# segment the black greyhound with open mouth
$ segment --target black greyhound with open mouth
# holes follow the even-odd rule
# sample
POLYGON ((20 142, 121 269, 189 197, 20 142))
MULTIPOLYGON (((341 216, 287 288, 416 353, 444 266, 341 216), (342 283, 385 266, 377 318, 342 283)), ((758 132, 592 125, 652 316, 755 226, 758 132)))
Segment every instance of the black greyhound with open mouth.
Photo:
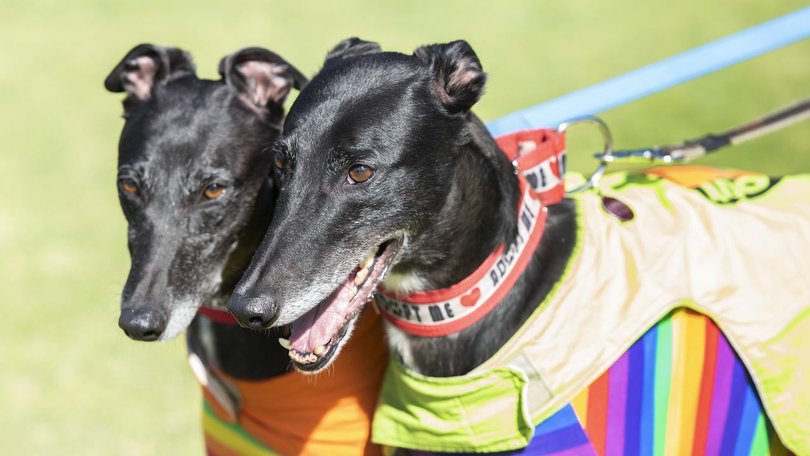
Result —
POLYGON ((616 404, 622 409, 610 415, 621 445, 663 439, 625 425, 629 411, 639 412, 632 422, 652 429, 654 420, 639 410, 673 410, 669 420, 655 418, 655 427, 667 425, 666 451, 700 453, 709 444, 683 437, 684 422, 708 423, 710 416, 724 416, 713 426, 698 424, 699 433, 722 436, 724 448, 749 448, 757 422, 762 423, 760 440, 810 451, 806 437, 810 414, 795 398, 810 398, 810 364, 799 361, 810 348, 810 292, 798 278, 810 271, 810 248, 810 180, 805 176, 774 178, 757 174, 684 167, 607 176, 598 188, 564 198, 564 134, 551 130, 524 131, 494 140, 470 109, 482 94, 485 77, 478 59, 466 41, 420 47, 410 56, 358 45, 352 56, 326 65, 293 104, 283 133, 273 146, 280 195, 270 229, 227 305, 244 326, 259 329, 291 324, 290 356, 297 369, 313 372, 330 365, 349 336, 359 311, 377 291, 393 355, 374 417, 374 441, 397 447, 444 452, 563 451, 567 454, 623 453, 605 450, 606 416, 591 420, 616 404), (739 431, 743 405, 728 406, 744 395, 748 398, 749 428, 739 431), (571 405, 580 392, 588 393, 587 410, 575 417, 571 405), (660 351, 647 345, 660 334, 671 334, 660 351), (707 379, 733 378, 736 393, 707 379), (653 396, 649 392, 665 383, 673 387, 653 396), (685 358, 704 362, 684 370, 685 358), (692 333, 676 322, 687 320, 696 328, 692 333), (721 340, 729 348, 720 363, 721 340), (709 344, 709 327, 720 328, 709 344), (765 422, 779 433, 766 436, 765 422))
MULTIPOLYGON (((227 305, 243 325, 256 329, 292 324, 290 356, 298 369, 314 372, 327 366, 340 350, 360 309, 368 302, 380 283, 392 291, 432 290, 450 286, 474 271, 501 243, 510 244, 517 233, 517 207, 520 195, 514 168, 470 109, 482 94, 486 77, 474 52, 465 41, 419 48, 411 56, 380 51, 373 47, 358 47, 354 56, 325 66, 291 107, 284 134, 274 143, 276 174, 281 187, 272 227, 227 305)), ((525 273, 502 304, 476 324, 450 338, 415 338, 391 327, 387 330, 394 353, 413 369, 428 375, 447 376, 464 374, 491 356, 531 314, 534 308, 524 303, 538 303, 559 277, 574 243, 575 221, 573 205, 565 202, 550 207, 543 240, 525 273)))
MULTIPOLYGON (((343 380, 350 385, 337 390, 322 382, 319 390, 312 380, 291 372, 288 351, 280 346, 279 338, 288 336, 288 327, 258 332, 239 327, 225 311, 225 303, 270 224, 277 193, 272 171, 273 155, 270 145, 280 132, 284 121, 284 102, 292 88, 303 89, 308 79, 280 56, 264 48, 245 48, 220 60, 221 81, 198 79, 190 55, 181 49, 142 44, 132 49, 105 80, 105 87, 112 92, 125 92, 125 123, 119 145, 118 191, 121 205, 128 222, 128 246, 133 261, 121 298, 119 325, 131 339, 146 341, 169 340, 187 329, 190 362, 207 395, 206 400, 221 408, 223 418, 243 425, 245 415, 253 428, 230 439, 213 441, 205 425, 208 445, 230 445, 241 434, 283 453, 340 453, 348 446, 351 453, 378 454, 379 447, 368 444, 369 416, 377 396, 385 355, 383 346, 376 355, 353 359, 331 377, 348 378, 354 370, 365 371, 365 381, 343 380), (294 410, 279 415, 274 405, 292 398, 294 410), (314 400, 315 393, 326 389, 334 401, 314 400), (303 396, 291 396, 287 388, 303 396)), ((380 328, 369 319, 368 336, 381 340, 380 328)), ((327 58, 341 59, 343 47, 337 47, 327 58)))

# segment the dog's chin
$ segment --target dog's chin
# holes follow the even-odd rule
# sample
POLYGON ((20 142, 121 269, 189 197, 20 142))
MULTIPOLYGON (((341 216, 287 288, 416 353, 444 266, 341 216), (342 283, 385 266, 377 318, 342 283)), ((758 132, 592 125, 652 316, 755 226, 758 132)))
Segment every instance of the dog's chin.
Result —
POLYGON ((199 302, 195 303, 187 302, 172 308, 166 327, 158 340, 163 341, 167 341, 176 337, 184 331, 191 323, 197 313, 200 306, 199 302))
POLYGON ((316 373, 328 367, 337 356, 349 338, 363 307, 372 299, 377 287, 386 275, 396 258, 401 242, 398 237, 384 242, 371 251, 347 276, 345 280, 323 301, 319 303, 293 322, 289 344, 289 354, 294 368, 305 373, 316 373))

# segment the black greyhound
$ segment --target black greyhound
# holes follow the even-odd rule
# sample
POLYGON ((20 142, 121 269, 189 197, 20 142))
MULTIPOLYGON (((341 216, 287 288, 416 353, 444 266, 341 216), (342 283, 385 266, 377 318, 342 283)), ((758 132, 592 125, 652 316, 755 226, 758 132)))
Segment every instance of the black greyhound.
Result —
MULTIPOLYGON (((111 92, 125 92, 125 123, 120 142, 118 185, 121 205, 129 223, 129 247, 133 263, 122 295, 119 325, 133 340, 168 340, 186 329, 192 368, 205 389, 207 407, 203 427, 209 449, 225 446, 236 452, 239 444, 262 447, 284 454, 379 454, 380 447, 369 442, 370 422, 387 356, 379 323, 370 314, 357 341, 365 350, 343 358, 325 383, 291 372, 287 349, 281 348, 289 328, 260 332, 247 330, 228 320, 224 305, 269 225, 277 193, 272 172, 273 154, 269 146, 280 132, 284 116, 283 103, 292 88, 301 89, 308 80, 277 54, 262 48, 245 48, 220 61, 221 81, 198 80, 188 53, 178 49, 141 44, 129 52, 104 83, 111 92), (226 438, 211 429, 221 429, 223 420, 242 429, 226 438)), ((327 59, 339 59, 353 53, 357 43, 348 40, 329 52, 327 59)))
MULTIPOLYGON (((470 274, 501 244, 509 245, 517 235, 519 190, 514 168, 470 109, 483 93, 486 76, 475 53, 464 40, 451 43, 421 47, 412 55, 384 52, 373 46, 357 46, 352 56, 326 65, 292 105, 283 135, 274 143, 275 163, 280 192, 271 228, 227 305, 243 326, 260 329, 292 324, 290 355, 296 368, 315 372, 329 365, 344 344, 360 310, 380 285, 397 292, 439 289, 450 286, 470 274)), ((489 358, 526 320, 538 304, 559 278, 575 243, 575 206, 568 200, 550 207, 542 240, 521 277, 500 304, 475 324, 451 337, 419 338, 388 327, 390 347, 408 367, 428 376, 451 376, 465 374, 489 358)))
POLYGON ((287 356, 273 337, 194 317, 201 305, 223 306, 270 222, 276 194, 271 174, 272 155, 268 146, 279 135, 284 116, 283 102, 292 88, 302 88, 308 80, 293 66, 273 52, 260 48, 247 48, 221 59, 219 70, 223 80, 216 81, 197 79, 190 55, 179 49, 144 44, 134 47, 105 79, 105 87, 112 92, 126 92, 124 107, 126 121, 120 139, 118 161, 118 187, 121 206, 129 224, 128 241, 132 264, 122 295, 119 325, 132 339, 148 341, 172 339, 189 326, 189 344, 207 364, 239 378, 262 379, 288 371, 287 356))
POLYGON ((717 320, 718 334, 740 353, 720 363, 703 342, 709 318, 694 313, 697 337, 672 330, 672 352, 705 362, 687 369, 706 378, 736 378, 730 401, 711 399, 719 390, 711 380, 687 394, 680 385, 667 404, 678 429, 660 442, 686 444, 675 451, 702 452, 680 427, 690 415, 702 430, 723 438, 721 454, 754 442, 754 423, 764 418, 773 449, 781 439, 793 449, 806 447, 807 413, 794 399, 806 393, 807 363, 796 362, 808 348, 801 325, 808 313, 808 289, 792 285, 810 266, 806 257, 808 213, 806 177, 776 179, 743 173, 738 178, 756 190, 728 192, 757 200, 735 206, 706 188, 739 185, 728 176, 709 178, 694 192, 676 175, 684 170, 624 176, 628 196, 638 212, 623 202, 595 191, 575 200, 563 198, 561 160, 563 144, 559 132, 522 132, 503 139, 503 152, 470 109, 482 94, 486 74, 466 41, 417 48, 412 56, 359 47, 352 57, 326 65, 293 104, 283 133, 274 144, 276 173, 280 189, 272 225, 227 304, 243 325, 257 329, 291 324, 290 355, 297 369, 315 372, 330 364, 343 346, 360 310, 380 286, 379 304, 390 324, 386 325, 391 352, 416 374, 391 362, 375 415, 374 438, 382 444, 442 452, 562 451, 585 455, 610 450, 604 439, 639 444, 642 433, 620 412, 584 422, 565 404, 592 382, 587 410, 614 410, 614 406, 657 411, 659 399, 650 397, 650 365, 661 365, 665 383, 675 378, 676 355, 666 354, 650 363, 647 341, 638 341, 652 322, 675 318, 685 304, 717 320), (737 423, 744 407, 749 411, 750 435, 737 423), (523 141, 525 134, 541 133, 547 142, 523 141), (699 402, 705 421, 685 410, 699 402), (557 192, 542 205, 548 181, 557 192), (709 414, 727 418, 706 427, 709 414), (779 324, 772 310, 774 301, 780 303, 779 324), (532 171, 548 163, 551 175, 532 171), (560 155, 546 156, 541 144, 560 155), (605 428, 606 418, 622 427, 605 428))

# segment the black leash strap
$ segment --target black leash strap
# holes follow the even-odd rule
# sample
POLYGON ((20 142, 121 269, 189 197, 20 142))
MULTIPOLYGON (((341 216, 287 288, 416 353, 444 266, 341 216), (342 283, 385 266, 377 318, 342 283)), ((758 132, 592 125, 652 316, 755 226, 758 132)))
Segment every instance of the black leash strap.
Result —
POLYGON ((757 120, 719 134, 711 134, 675 145, 666 145, 637 149, 614 151, 610 154, 599 153, 595 155, 605 163, 620 162, 631 162, 647 164, 652 163, 661 163, 670 164, 690 161, 731 145, 737 145, 753 139, 787 127, 810 117, 810 97, 757 120))

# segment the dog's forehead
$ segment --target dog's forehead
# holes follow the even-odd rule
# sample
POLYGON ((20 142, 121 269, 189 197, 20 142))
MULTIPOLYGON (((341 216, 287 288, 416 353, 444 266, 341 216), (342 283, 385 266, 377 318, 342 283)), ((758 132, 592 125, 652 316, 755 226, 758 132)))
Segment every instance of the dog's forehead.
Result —
POLYGON ((250 153, 261 153, 262 147, 258 139, 263 136, 253 131, 261 126, 245 111, 233 108, 224 87, 211 86, 192 90, 182 89, 166 90, 158 94, 148 108, 129 121, 123 131, 119 149, 119 165, 156 167, 170 169, 186 168, 190 170, 208 167, 229 168, 239 172, 239 162, 245 161, 250 153))
POLYGON ((355 147, 362 148, 369 143, 396 141, 398 137, 408 134, 428 112, 424 106, 429 103, 430 93, 424 71, 411 57, 400 55, 395 59, 375 56, 360 56, 334 68, 328 68, 317 76, 292 108, 285 129, 284 140, 300 152, 319 150, 336 147, 355 147))
POLYGON ((354 56, 329 65, 314 78, 312 82, 318 87, 317 94, 322 98, 354 98, 373 92, 379 92, 387 88, 398 87, 412 83, 416 78, 427 75, 426 68, 414 57, 398 53, 387 52, 382 53, 354 56))

